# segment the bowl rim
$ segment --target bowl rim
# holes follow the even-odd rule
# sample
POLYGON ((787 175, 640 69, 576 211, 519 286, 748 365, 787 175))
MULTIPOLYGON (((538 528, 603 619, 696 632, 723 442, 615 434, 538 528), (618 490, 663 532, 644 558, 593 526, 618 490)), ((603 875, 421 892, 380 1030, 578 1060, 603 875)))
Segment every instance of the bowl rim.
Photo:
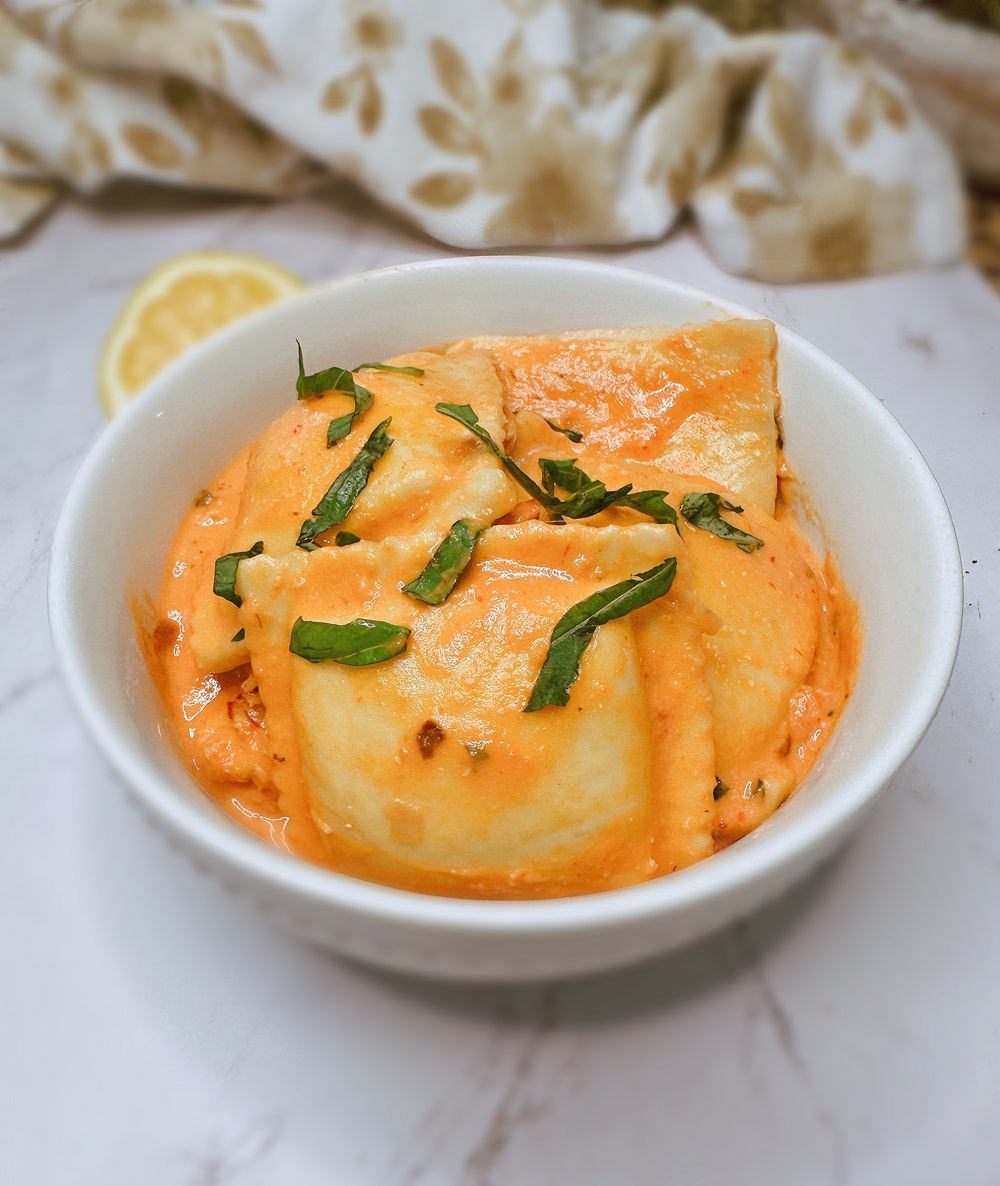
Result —
POLYGON ((151 815, 231 870, 291 896, 386 924, 417 924, 444 932, 490 935, 548 935, 639 922, 711 903, 823 848, 873 802, 923 738, 946 691, 957 654, 963 611, 962 567, 956 533, 943 493, 917 446, 880 400, 846 369, 801 336, 775 321, 780 342, 790 342, 814 365, 829 370, 863 402, 897 449, 910 454, 909 470, 928 518, 929 536, 937 542, 934 570, 942 612, 940 628, 929 641, 925 677, 912 689, 902 724, 864 771, 844 780, 837 792, 778 831, 757 834, 753 845, 736 845, 675 873, 628 887, 562 898, 515 901, 454 898, 405 890, 357 879, 284 853, 235 825, 222 812, 208 813, 187 798, 146 757, 140 744, 122 736, 92 683, 73 625, 73 541, 110 459, 184 368, 254 330, 279 310, 284 314, 329 293, 341 293, 358 284, 391 283, 394 275, 434 269, 529 271, 540 269, 575 274, 610 274, 698 300, 730 317, 763 318, 757 311, 672 279, 607 263, 542 256, 486 255, 420 261, 357 273, 317 285, 246 317, 195 345, 162 371, 99 435, 69 489, 52 539, 47 606, 56 658, 78 714, 106 759, 151 815))

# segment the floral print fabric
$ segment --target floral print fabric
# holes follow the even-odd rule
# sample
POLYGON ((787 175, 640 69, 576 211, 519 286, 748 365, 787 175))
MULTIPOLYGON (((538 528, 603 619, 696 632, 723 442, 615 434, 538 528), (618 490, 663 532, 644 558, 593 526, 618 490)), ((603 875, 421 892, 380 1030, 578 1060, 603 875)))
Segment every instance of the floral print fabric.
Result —
POLYGON ((93 0, 47 4, 0 0, 0 236, 14 235, 54 199, 64 184, 87 193, 120 176, 280 196, 308 191, 333 173, 348 177, 432 236, 457 248, 615 244, 659 238, 690 207, 721 267, 773 281, 828 278, 951 261, 964 244, 962 191, 950 151, 917 111, 902 83, 866 57, 814 31, 732 35, 703 13, 681 7, 662 12, 591 0, 332 0, 93 0))

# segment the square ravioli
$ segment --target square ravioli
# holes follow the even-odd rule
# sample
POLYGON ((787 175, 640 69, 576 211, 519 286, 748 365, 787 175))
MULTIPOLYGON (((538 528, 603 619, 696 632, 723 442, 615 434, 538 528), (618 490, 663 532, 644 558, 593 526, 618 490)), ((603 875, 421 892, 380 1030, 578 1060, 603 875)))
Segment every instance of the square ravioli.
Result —
POLYGON ((773 514, 775 504, 778 443, 777 337, 770 321, 731 319, 675 328, 614 330, 520 337, 481 337, 454 344, 457 355, 474 346, 487 351, 495 359, 509 409, 518 419, 518 448, 529 448, 528 428, 542 429, 541 448, 565 447, 585 462, 598 463, 606 457, 648 462, 663 472, 703 476, 733 492, 739 501, 753 503, 773 514), (583 436, 576 444, 546 428, 549 421, 583 436))
MULTIPOLYGON (((517 487, 461 426, 434 411, 436 403, 448 400, 471 404, 488 430, 499 440, 506 430, 502 391, 492 361, 482 352, 472 350, 446 358, 430 351, 398 357, 393 363, 423 371, 419 376, 363 369, 356 380, 374 394, 373 405, 355 419, 350 435, 328 448, 327 433, 331 420, 350 411, 351 400, 339 392, 300 401, 263 432, 249 451, 242 495, 225 552, 243 552, 261 540, 268 555, 281 555, 293 549, 302 527, 338 475, 355 459, 371 432, 387 418, 392 444, 373 466, 370 479, 341 523, 327 534, 345 531, 373 540, 392 534, 437 531, 443 535, 455 520, 463 518, 485 526, 511 509, 520 497, 517 487)), ((224 671, 246 661, 246 647, 232 639, 237 630, 235 607, 214 596, 209 585, 200 594, 191 629, 191 643, 203 667, 224 671)))
POLYGON ((682 546, 674 529, 648 523, 625 528, 559 527, 533 521, 485 530, 469 567, 443 606, 424 606, 399 590, 427 563, 437 537, 390 540, 279 558, 259 557, 241 565, 242 620, 271 735, 286 759, 281 777, 301 781, 287 793, 305 796, 330 851, 357 871, 394 869, 395 881, 439 889, 501 889, 506 895, 580 892, 645 880, 666 855, 670 868, 697 858, 711 842, 712 741, 700 642, 706 616, 682 570, 668 593, 633 616, 602 624, 584 652, 567 707, 524 712, 555 626, 568 609, 590 595, 677 555, 682 546), (310 662, 288 651, 295 620, 343 622, 360 617, 391 622, 412 630, 405 655, 366 668, 310 662), (700 687, 701 695, 674 698, 668 728, 655 740, 650 727, 649 681, 700 687), (653 799, 680 799, 680 833, 666 839, 652 819, 653 799), (663 760, 662 735, 680 739, 691 763, 663 760))

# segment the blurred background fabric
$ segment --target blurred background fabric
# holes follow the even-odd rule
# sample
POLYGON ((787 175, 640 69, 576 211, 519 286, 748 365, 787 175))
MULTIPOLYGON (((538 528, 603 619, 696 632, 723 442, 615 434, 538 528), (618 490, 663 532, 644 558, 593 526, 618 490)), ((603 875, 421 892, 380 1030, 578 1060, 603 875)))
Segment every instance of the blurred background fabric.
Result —
POLYGON ((648 0, 266 0, 101 0, 39 5, 28 0, 0 0, 0 237, 14 237, 69 188, 88 194, 120 178, 282 197, 318 188, 333 174, 347 178, 428 234, 457 248, 608 245, 660 238, 688 208, 721 267, 774 282, 842 277, 952 262, 965 246, 965 203, 960 166, 984 181, 1000 180, 1000 48, 998 0, 945 0, 924 7, 901 0, 702 0, 697 8, 648 0))

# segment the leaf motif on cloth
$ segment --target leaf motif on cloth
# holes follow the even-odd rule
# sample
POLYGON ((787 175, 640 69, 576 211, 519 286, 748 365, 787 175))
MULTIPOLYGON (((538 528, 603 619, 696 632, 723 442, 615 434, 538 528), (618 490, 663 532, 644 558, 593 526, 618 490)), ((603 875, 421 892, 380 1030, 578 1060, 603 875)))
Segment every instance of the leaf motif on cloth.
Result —
POLYGON ((148 125, 133 123, 125 123, 121 129, 121 136, 130 150, 147 165, 159 169, 175 168, 182 162, 184 154, 176 142, 157 129, 148 125))
POLYGON ((384 108, 382 94, 373 72, 368 67, 363 74, 361 90, 361 98, 358 108, 358 120, 360 128, 365 135, 372 135, 377 129, 381 121, 384 108))
POLYGON ((757 188, 747 188, 734 191, 731 199, 734 210, 745 217, 751 218, 770 206, 780 203, 781 199, 774 194, 766 190, 757 188))
POLYGON ((438 38, 429 43, 432 60, 444 94, 472 117, 470 122, 442 105, 428 105, 418 110, 418 119, 426 137, 444 151, 478 156, 476 174, 440 172, 419 179, 410 189, 410 196, 425 205, 444 209, 464 203, 475 190, 504 198, 483 229, 485 243, 545 244, 614 238, 617 232, 614 180, 618 147, 585 126, 579 114, 565 103, 554 103, 536 112, 547 68, 529 54, 520 31, 509 39, 492 68, 484 75, 485 94, 476 83, 464 58, 450 43, 438 38))
POLYGON ((410 189, 410 194, 415 200, 432 207, 447 208, 460 204, 468 199, 474 188, 473 178, 469 174, 441 172, 429 175, 415 183, 410 189))
POLYGON ((483 148, 479 139, 472 130, 448 109, 438 105, 427 105, 419 108, 417 114, 418 120, 424 133, 431 142, 444 151, 459 154, 477 153, 483 148))
POLYGON ((230 19, 224 19, 219 22, 220 28, 236 51, 263 71, 274 74, 280 73, 270 50, 259 29, 253 24, 247 21, 230 19))
POLYGON ((480 100, 480 94, 473 75, 460 51, 443 38, 433 38, 429 45, 432 61, 440 83, 446 94, 461 107, 470 112, 476 109, 480 100))
POLYGON ((378 82, 375 70, 371 64, 362 62, 347 74, 330 80, 321 95, 320 104, 322 110, 332 112, 344 111, 355 101, 357 105, 355 113, 360 130, 366 135, 372 135, 380 127, 384 112, 384 97, 378 82))
POLYGON ((323 110, 330 111, 339 111, 349 106, 354 89, 353 85, 355 74, 330 79, 321 96, 320 105, 323 110))

